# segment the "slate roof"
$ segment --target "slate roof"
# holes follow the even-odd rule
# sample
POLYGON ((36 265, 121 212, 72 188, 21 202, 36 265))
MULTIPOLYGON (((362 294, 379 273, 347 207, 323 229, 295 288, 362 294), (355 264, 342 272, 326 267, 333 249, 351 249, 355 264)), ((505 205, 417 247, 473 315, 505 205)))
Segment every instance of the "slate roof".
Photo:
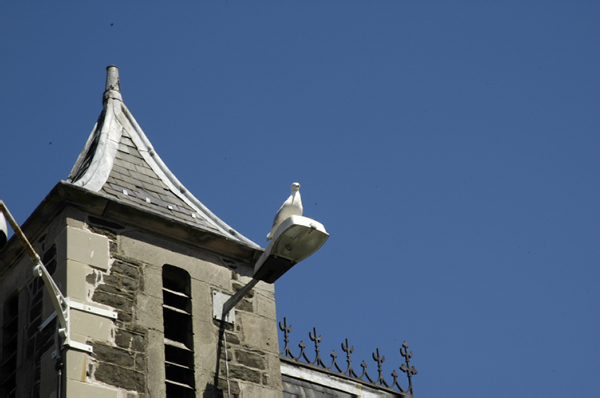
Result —
POLYGON ((254 248, 259 246, 233 229, 215 215, 181 184, 162 161, 146 136, 122 100, 118 70, 116 66, 112 65, 107 68, 106 89, 104 93, 104 108, 83 150, 79 156, 66 182, 109 196, 163 216, 180 221, 201 229, 254 248))

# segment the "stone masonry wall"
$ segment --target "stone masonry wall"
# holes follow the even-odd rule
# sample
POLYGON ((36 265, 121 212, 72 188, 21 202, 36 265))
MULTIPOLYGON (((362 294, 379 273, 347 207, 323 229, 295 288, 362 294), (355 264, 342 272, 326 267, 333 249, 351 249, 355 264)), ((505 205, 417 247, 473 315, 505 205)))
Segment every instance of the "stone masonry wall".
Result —
POLYGON ((165 265, 175 266, 184 270, 190 275, 191 287, 194 363, 197 395, 210 396, 227 395, 227 387, 224 342, 223 333, 227 337, 231 394, 242 396, 281 396, 281 382, 273 285, 260 283, 236 307, 236 321, 234 325, 226 324, 221 330, 221 322, 213 319, 213 293, 218 292, 231 295, 251 279, 247 276, 253 271, 249 266, 185 245, 169 241, 138 231, 128 231, 118 235, 118 261, 143 264, 144 288, 137 291, 137 300, 133 307, 133 316, 137 325, 148 331, 147 338, 148 390, 151 396, 163 396, 165 380, 164 369, 164 329, 162 313, 162 270, 165 265))
MULTIPOLYGON (((251 333, 251 329, 244 330, 241 324, 226 324, 222 326, 220 320, 213 320, 214 330, 219 330, 226 338, 222 339, 219 345, 220 356, 218 386, 219 391, 226 396, 229 388, 232 395, 237 397, 241 392, 240 384, 249 390, 246 395, 256 387, 278 388, 277 377, 273 381, 269 376, 269 353, 245 343, 244 332, 251 333), (225 352, 225 339, 227 344, 227 356, 225 352), (229 372, 229 387, 227 382, 227 372, 229 372)), ((254 300, 256 292, 250 291, 237 305, 235 310, 239 314, 243 313, 251 314, 255 312, 254 300)), ((232 271, 232 286, 235 293, 244 286, 239 280, 240 275, 232 271)))
POLYGON ((94 267, 87 269, 85 278, 90 301, 114 308, 119 315, 109 340, 88 338, 86 342, 94 347, 94 356, 86 365, 87 382, 113 387, 148 397, 165 395, 163 302, 162 293, 162 268, 168 264, 189 272, 191 284, 195 377, 197 394, 205 397, 227 395, 227 375, 223 334, 227 336, 230 393, 235 396, 281 396, 281 390, 274 296, 273 286, 260 283, 236 306, 236 325, 225 324, 222 329, 221 322, 213 319, 212 298, 215 291, 232 294, 249 281, 250 267, 218 255, 205 252, 193 247, 169 241, 124 225, 89 216, 81 227, 96 235, 105 236, 109 243, 110 265, 105 269, 94 267))
MULTIPOLYGON (((227 257, 204 251, 191 244, 178 243, 141 230, 93 216, 73 207, 66 207, 33 243, 63 294, 74 301, 116 311, 119 317, 115 320, 87 311, 71 309, 71 338, 75 341, 92 345, 93 354, 73 349, 62 351, 64 363, 62 385, 67 397, 109 398, 160 397, 165 395, 165 358, 162 285, 162 270, 166 264, 178 267, 189 273, 191 290, 195 386, 198 396, 227 396, 227 368, 229 368, 229 384, 232 396, 251 397, 281 396, 281 379, 273 286, 260 282, 234 309, 236 316, 235 324, 223 324, 213 318, 213 292, 232 295, 250 280, 251 267, 227 257), (224 344, 225 336, 227 340, 227 365, 224 344)), ((51 397, 56 391, 57 382, 56 361, 51 352, 60 352, 56 343, 57 318, 40 331, 39 326, 55 311, 41 278, 33 278, 31 271, 33 266, 28 258, 22 257, 11 273, 0 279, 0 299, 13 293, 15 286, 19 292, 19 346, 18 397, 51 397)))
POLYGON ((147 329, 135 324, 133 317, 133 312, 136 305, 138 293, 144 290, 144 264, 131 259, 123 258, 118 254, 117 237, 117 232, 125 228, 118 224, 104 221, 91 216, 88 221, 89 228, 93 233, 105 235, 109 239, 110 247, 111 267, 107 272, 97 269, 86 275, 86 281, 92 288, 93 292, 91 301, 113 307, 118 314, 118 318, 115 322, 114 340, 109 342, 89 339, 88 344, 92 345, 94 350, 94 360, 89 366, 87 372, 90 377, 99 382, 130 391, 135 391, 141 394, 147 393, 146 356, 146 347, 147 329))

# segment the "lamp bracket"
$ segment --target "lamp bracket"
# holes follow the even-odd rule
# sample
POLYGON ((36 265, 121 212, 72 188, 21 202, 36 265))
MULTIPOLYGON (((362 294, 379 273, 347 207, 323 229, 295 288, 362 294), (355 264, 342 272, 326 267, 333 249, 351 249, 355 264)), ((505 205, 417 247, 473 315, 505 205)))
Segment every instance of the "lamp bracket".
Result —
POLYGON ((55 311, 40 326, 40 330, 47 326, 57 316, 60 324, 58 331, 62 339, 62 347, 66 346, 78 350, 90 353, 93 353, 93 348, 89 345, 72 340, 70 330, 71 323, 70 321, 71 309, 74 309, 113 319, 117 319, 117 313, 114 311, 87 304, 80 303, 64 296, 47 270, 40 260, 34 268, 34 276, 38 276, 42 278, 47 289, 50 294, 55 311))
POLYGON ((28 240, 12 215, 2 200, 0 200, 0 211, 5 217, 35 265, 33 269, 33 273, 35 277, 41 277, 49 293, 55 312, 40 325, 40 330, 47 326, 55 317, 58 317, 59 325, 58 332, 62 340, 62 346, 90 353, 94 352, 92 346, 79 342, 71 340, 70 329, 70 309, 74 308, 79 310, 114 319, 117 319, 117 313, 113 311, 73 301, 64 296, 28 240))

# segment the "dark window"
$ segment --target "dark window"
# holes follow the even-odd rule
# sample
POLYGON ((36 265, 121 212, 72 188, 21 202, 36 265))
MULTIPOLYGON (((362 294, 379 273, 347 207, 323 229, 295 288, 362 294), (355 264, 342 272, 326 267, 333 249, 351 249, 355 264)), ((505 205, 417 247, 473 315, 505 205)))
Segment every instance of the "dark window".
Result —
POLYGON ((166 264, 163 268, 163 309, 164 331, 166 389, 167 397, 195 397, 194 363, 192 317, 192 310, 190 280, 189 274, 182 269, 166 264))
POLYGON ((2 337, 2 355, 0 359, 0 396, 9 398, 16 397, 16 379, 17 357, 18 327, 18 292, 14 292, 5 302, 3 312, 2 337))

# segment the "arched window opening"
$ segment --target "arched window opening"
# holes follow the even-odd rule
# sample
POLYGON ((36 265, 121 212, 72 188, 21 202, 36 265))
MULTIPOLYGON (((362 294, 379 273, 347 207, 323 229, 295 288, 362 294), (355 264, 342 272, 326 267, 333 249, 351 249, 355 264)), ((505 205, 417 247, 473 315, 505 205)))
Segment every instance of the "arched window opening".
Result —
POLYGON ((169 265, 164 265, 162 277, 163 283, 163 310, 164 332, 166 391, 167 397, 195 397, 194 353, 193 347, 192 309, 190 279, 189 275, 185 270, 169 265))

